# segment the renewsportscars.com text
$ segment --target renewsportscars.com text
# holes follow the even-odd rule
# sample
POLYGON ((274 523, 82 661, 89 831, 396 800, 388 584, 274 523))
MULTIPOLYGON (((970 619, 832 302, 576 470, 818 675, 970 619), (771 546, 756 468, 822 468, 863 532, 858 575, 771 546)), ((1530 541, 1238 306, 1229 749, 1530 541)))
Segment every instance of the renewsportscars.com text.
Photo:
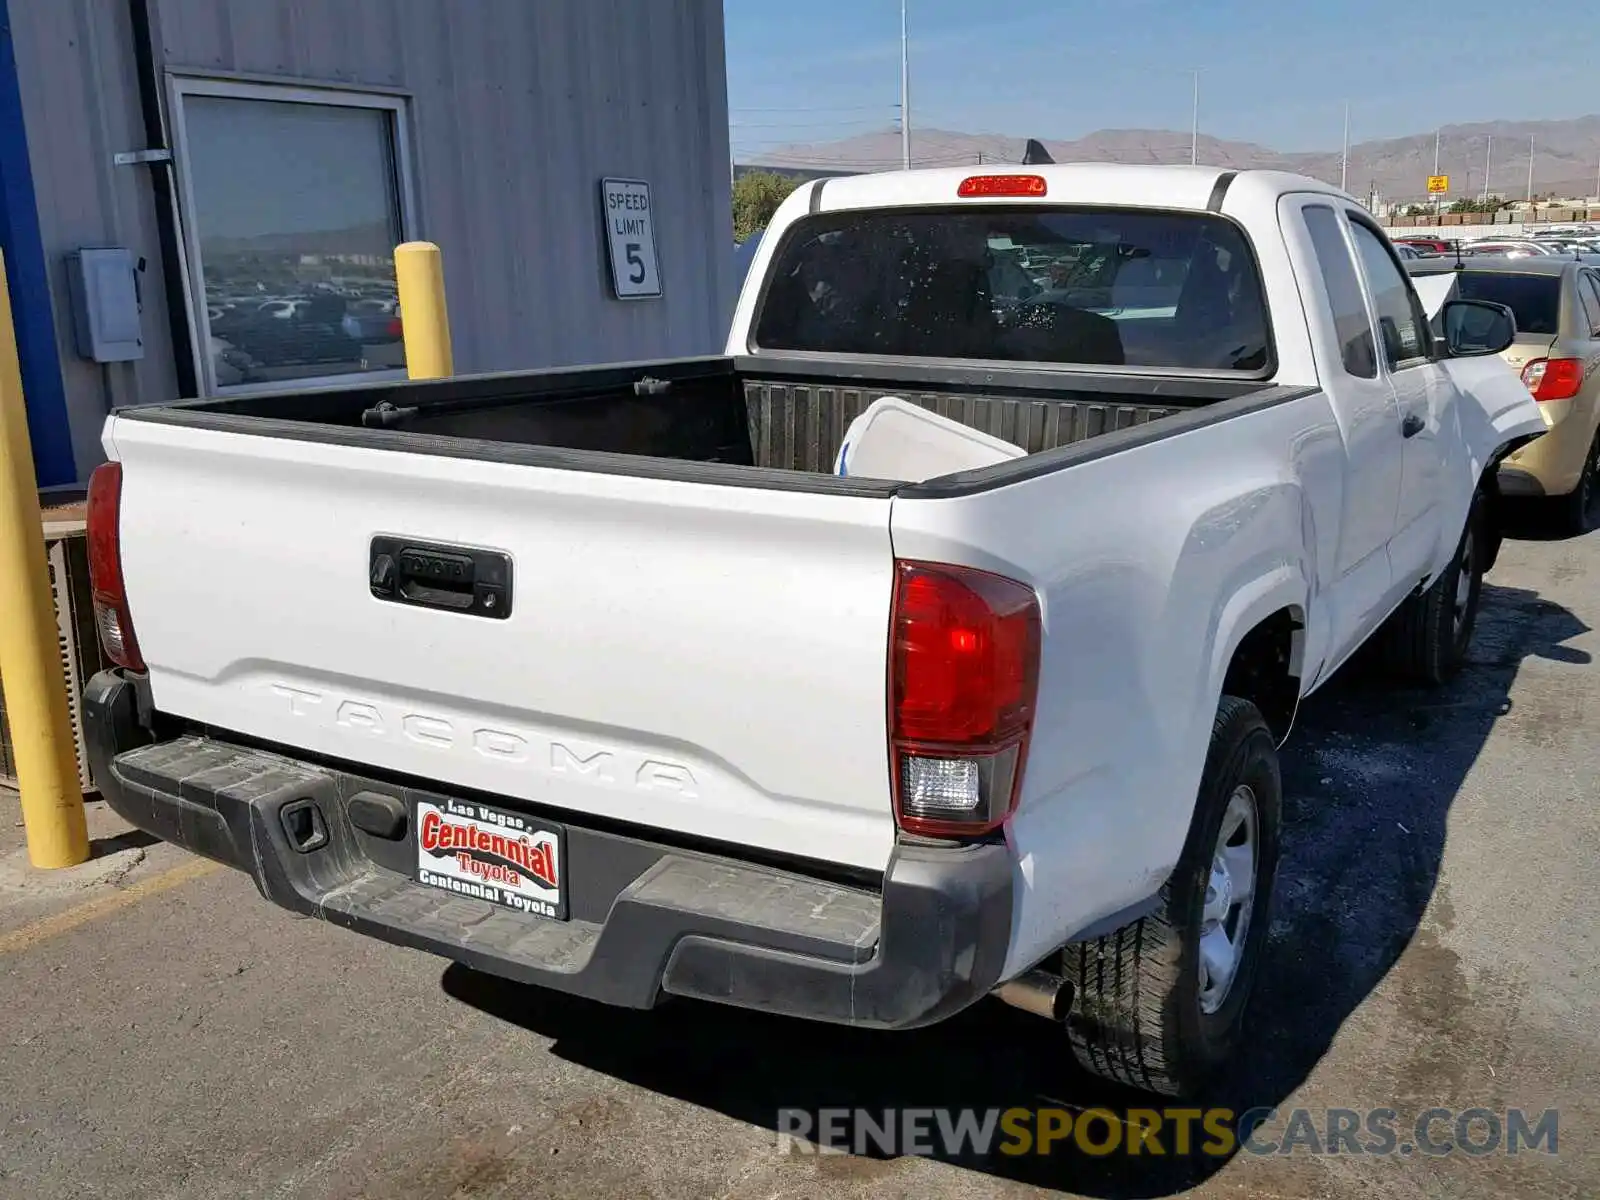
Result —
POLYGON ((1558 1110, 1429 1109, 1408 1115, 1391 1108, 1369 1109, 1187 1108, 1113 1110, 1015 1107, 1007 1109, 904 1108, 875 1110, 840 1108, 778 1110, 778 1149, 796 1153, 837 1152, 860 1154, 939 1156, 948 1158, 1078 1153, 1096 1156, 1229 1156, 1240 1152, 1256 1155, 1469 1156, 1558 1153, 1558 1110))

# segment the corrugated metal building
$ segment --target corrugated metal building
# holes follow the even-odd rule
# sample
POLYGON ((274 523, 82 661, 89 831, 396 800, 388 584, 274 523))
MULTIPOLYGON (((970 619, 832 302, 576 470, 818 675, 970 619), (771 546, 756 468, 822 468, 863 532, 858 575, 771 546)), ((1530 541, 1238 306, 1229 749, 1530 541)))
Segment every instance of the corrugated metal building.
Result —
POLYGON ((108 408, 241 388, 285 387, 402 370, 390 254, 396 242, 425 238, 443 246, 458 371, 473 372, 717 351, 731 304, 729 158, 721 0, 0 0, 0 233, 15 298, 34 446, 42 486, 80 482, 100 459, 99 432, 108 408), (72 278, 80 249, 127 248, 137 281, 139 357, 117 362, 86 359, 75 331, 72 278), (659 298, 617 299, 601 203, 602 178, 647 181, 661 286, 659 298))

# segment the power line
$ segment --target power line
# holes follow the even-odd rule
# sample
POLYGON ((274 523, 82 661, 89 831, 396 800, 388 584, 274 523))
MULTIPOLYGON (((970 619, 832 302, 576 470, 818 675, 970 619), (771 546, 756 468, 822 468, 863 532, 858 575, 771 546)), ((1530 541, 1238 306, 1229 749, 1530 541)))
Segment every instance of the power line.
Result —
MULTIPOLYGON (((784 157, 822 163, 839 163, 849 165, 864 163, 894 163, 900 161, 889 152, 862 147, 860 152, 854 153, 848 150, 834 151, 822 146, 800 144, 792 146, 793 152, 784 157)), ((918 152, 915 159, 919 162, 948 161, 970 161, 981 152, 989 162, 1019 161, 1023 148, 987 145, 934 147, 918 152)), ((745 153, 780 153, 787 148, 783 143, 748 141, 739 146, 745 153), (762 151, 757 147, 776 145, 777 151, 762 151)))
POLYGON ((763 122, 730 122, 730 129, 809 129, 824 130, 834 128, 870 126, 878 126, 892 130, 892 122, 886 122, 881 119, 855 120, 818 122, 814 121, 782 122, 771 123, 763 122))
MULTIPOLYGON (((819 149, 813 145, 791 139, 771 139, 763 140, 734 138, 733 143, 738 152, 746 154, 768 154, 791 151, 806 157, 815 157, 821 159, 854 161, 856 156, 849 152, 837 152, 819 149)), ((869 148, 862 148, 863 153, 873 154, 869 148)))
POLYGON ((743 113, 816 113, 839 112, 874 112, 894 109, 898 106, 890 102, 870 105, 827 107, 795 106, 771 107, 756 107, 730 106, 730 112, 743 113))
MULTIPOLYGON (((771 162, 747 162, 740 165, 756 168, 771 168, 775 169, 804 168, 866 173, 898 169, 902 162, 898 159, 847 160, 841 159, 813 159, 800 156, 774 155, 771 162)), ((972 165, 978 162, 978 152, 957 155, 918 157, 913 163, 913 168, 928 168, 972 165)), ((984 150, 982 160, 985 165, 1016 165, 1015 159, 1003 159, 984 150)))

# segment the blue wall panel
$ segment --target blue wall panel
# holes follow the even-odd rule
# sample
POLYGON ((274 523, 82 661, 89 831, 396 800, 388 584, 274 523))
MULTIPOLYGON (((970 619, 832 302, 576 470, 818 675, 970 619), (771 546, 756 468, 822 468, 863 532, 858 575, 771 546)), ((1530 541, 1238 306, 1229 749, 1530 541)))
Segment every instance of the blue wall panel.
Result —
POLYGON ((0 249, 4 252, 36 470, 40 487, 74 483, 76 475, 64 385, 58 355, 46 262, 42 243, 6 0, 0 0, 0 249))

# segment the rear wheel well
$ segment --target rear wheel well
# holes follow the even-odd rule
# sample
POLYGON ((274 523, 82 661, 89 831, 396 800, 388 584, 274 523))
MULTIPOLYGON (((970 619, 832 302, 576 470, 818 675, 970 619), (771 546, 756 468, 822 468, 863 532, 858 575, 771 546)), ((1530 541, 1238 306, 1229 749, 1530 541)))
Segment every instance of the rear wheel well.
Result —
POLYGON ((1300 696, 1299 639, 1304 631, 1304 621, 1294 609, 1284 608, 1266 618, 1247 633, 1235 650, 1224 679, 1222 693, 1252 702, 1261 713, 1277 742, 1281 744, 1289 734, 1300 696))

